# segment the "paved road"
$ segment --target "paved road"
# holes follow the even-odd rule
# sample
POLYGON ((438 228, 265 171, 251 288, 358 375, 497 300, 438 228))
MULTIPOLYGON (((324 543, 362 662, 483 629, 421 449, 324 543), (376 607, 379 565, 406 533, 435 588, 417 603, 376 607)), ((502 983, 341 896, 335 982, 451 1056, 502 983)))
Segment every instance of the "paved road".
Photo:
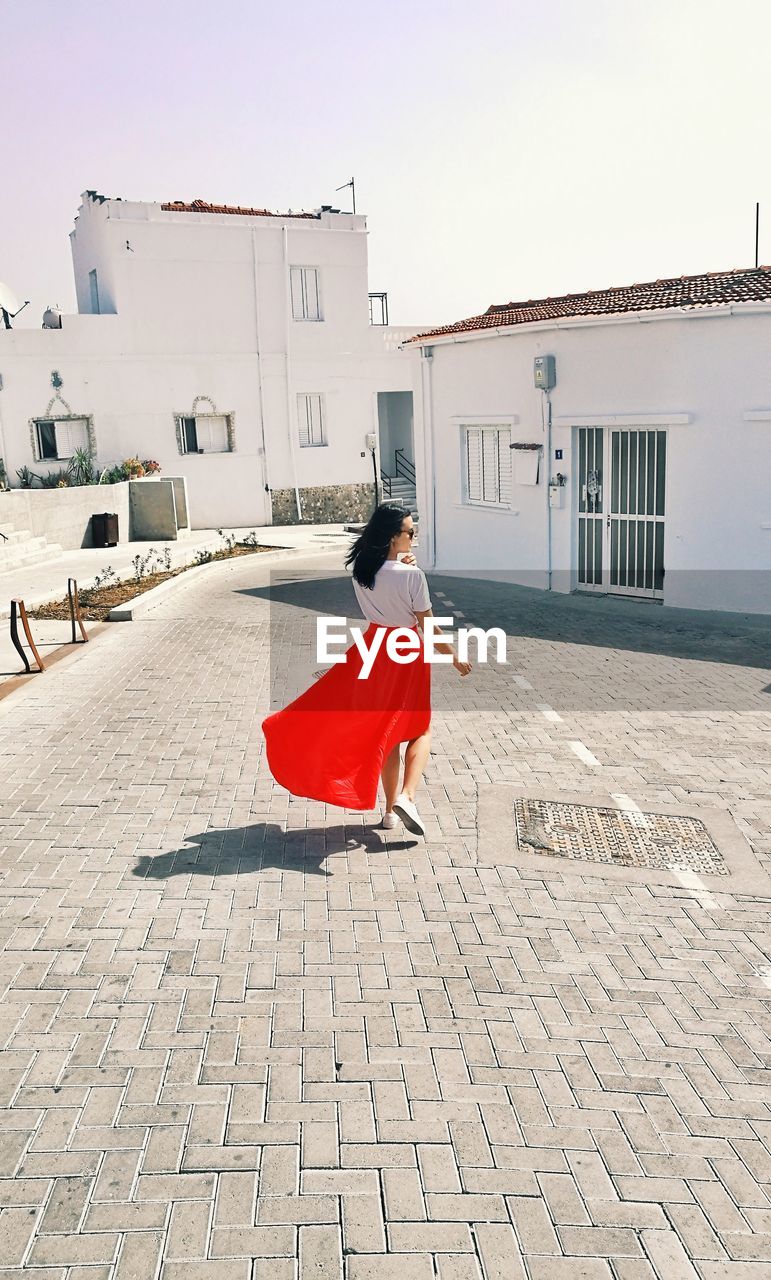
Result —
POLYGON ((665 804, 728 808, 761 861, 771 862, 771 704, 767 625, 591 600, 554 600, 488 583, 447 579, 433 584, 470 621, 507 625, 512 663, 459 681, 453 671, 436 672, 434 750, 421 805, 429 818, 426 843, 376 829, 377 815, 351 814, 289 797, 273 786, 262 759, 259 720, 302 662, 315 608, 345 614, 351 589, 338 579, 283 582, 270 613, 260 567, 252 561, 207 573, 140 622, 118 626, 0 705, 0 811, 5 839, 0 925, 0 1275, 62 1280, 247 1280, 517 1280, 741 1279, 767 1275, 771 1258, 770 899, 760 880, 758 897, 604 877, 599 866, 521 873, 508 829, 501 831, 501 866, 477 863, 475 801, 480 786, 517 782, 559 793, 601 788, 649 808, 665 804))

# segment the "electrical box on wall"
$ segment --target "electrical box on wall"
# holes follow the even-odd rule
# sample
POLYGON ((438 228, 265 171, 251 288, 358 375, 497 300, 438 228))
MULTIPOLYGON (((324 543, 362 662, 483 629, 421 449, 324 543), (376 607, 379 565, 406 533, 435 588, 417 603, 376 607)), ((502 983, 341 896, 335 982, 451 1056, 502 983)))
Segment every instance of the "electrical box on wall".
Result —
POLYGON ((556 363, 554 355, 536 356, 534 362, 534 383, 536 388, 543 390, 551 390, 556 384, 556 363))
POLYGON ((366 448, 373 451, 376 447, 376 437, 375 433, 366 433, 366 448))

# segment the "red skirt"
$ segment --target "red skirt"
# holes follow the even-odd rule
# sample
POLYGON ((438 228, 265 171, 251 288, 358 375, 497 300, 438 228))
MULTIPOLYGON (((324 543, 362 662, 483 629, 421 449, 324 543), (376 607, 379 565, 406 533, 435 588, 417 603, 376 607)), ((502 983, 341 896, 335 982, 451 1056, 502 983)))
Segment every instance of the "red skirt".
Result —
POLYGON ((372 623, 363 635, 368 649, 377 630, 385 632, 369 676, 359 679, 363 658, 354 644, 346 652, 345 661, 335 664, 296 700, 263 721, 269 769, 275 780, 292 794, 356 810, 374 810, 383 763, 395 745, 423 735, 431 724, 430 667, 422 644, 414 660, 407 663, 394 662, 386 650, 387 634, 396 629, 372 623))

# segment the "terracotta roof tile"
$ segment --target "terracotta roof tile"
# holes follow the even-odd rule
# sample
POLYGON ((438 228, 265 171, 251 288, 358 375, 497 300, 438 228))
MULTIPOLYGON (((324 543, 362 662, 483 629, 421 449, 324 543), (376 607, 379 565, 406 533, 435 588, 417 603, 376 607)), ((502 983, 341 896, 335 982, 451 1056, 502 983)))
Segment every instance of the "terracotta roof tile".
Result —
POLYGON ((300 212, 278 213, 264 209, 225 205, 216 205, 197 198, 189 203, 178 201, 162 203, 161 208, 164 211, 219 214, 283 218, 302 218, 307 219, 318 218, 318 213, 310 212, 300 212))
POLYGON ((771 266, 761 266, 753 269, 739 269, 666 279, 556 297, 492 305, 485 313, 415 336, 411 341, 418 342, 427 338, 557 319, 565 317, 613 314, 673 308, 689 309, 714 306, 731 302, 771 301, 771 266))

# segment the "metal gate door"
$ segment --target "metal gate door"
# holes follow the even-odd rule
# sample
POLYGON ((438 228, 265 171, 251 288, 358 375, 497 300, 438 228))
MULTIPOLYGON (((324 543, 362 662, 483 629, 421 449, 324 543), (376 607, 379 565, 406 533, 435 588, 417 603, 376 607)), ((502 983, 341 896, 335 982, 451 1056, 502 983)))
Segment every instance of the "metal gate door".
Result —
POLYGON ((610 429, 610 478, 606 522, 606 564, 609 569, 607 587, 609 591, 629 595, 657 596, 663 593, 664 567, 664 525, 666 458, 666 432, 654 430, 618 430, 610 429))
POLYGON ((581 588, 587 590, 604 590, 603 573, 604 558, 603 480, 604 428, 578 428, 578 462, 579 478, 578 501, 578 582, 581 588))

